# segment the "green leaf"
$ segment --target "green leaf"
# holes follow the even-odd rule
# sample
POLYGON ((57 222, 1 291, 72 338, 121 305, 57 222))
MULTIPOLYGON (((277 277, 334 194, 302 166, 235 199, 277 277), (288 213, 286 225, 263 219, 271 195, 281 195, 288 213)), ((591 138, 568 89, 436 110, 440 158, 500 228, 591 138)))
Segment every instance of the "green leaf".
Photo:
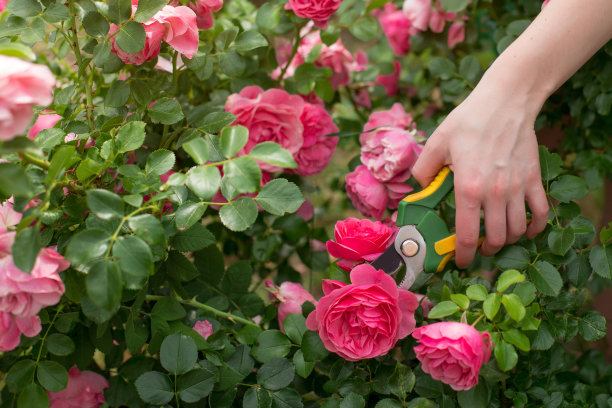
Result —
MULTIPOLYGON (((25 387, 19 395, 17 402, 17 408, 44 408, 49 407, 49 399, 46 392, 38 384, 32 383, 25 387)), ((14 1, 22 1, 20 0, 11 0, 14 1)))
POLYGON ((105 37, 109 31, 110 27, 106 19, 100 13, 95 11, 92 11, 85 14, 82 22, 85 30, 90 36, 95 37, 105 37))
POLYGON ((287 315, 282 323, 282 326, 285 333, 295 344, 301 344, 302 340, 304 334, 307 330, 305 322, 306 321, 305 317, 300 314, 296 313, 291 313, 287 315))
POLYGON ((281 5, 266 2, 258 9, 256 17, 256 23, 259 28, 270 31, 275 29, 279 25, 280 21, 280 13, 281 5))
POLYGON ((168 4, 167 0, 139 0, 137 10, 134 16, 134 20, 140 23, 146 22, 152 18, 163 7, 168 4))
POLYGON ((238 261, 229 266, 226 272, 226 274, 222 282, 222 289, 227 293, 246 293, 251 283, 253 271, 249 261, 238 261))
POLYGON ((367 16, 359 19, 355 21, 349 25, 349 30, 352 35, 359 40, 364 42, 371 41, 377 39, 380 35, 380 26, 375 18, 367 16))
POLYGON ((171 272, 172 279, 177 279, 184 282, 189 281, 199 276, 200 273, 192 262, 184 256, 181 252, 175 251, 170 251, 166 263, 166 270, 171 272))
POLYGON ((64 4, 58 3, 57 4, 53 4, 48 7, 44 13, 43 17, 47 22, 52 23, 56 23, 70 19, 70 14, 68 8, 64 4))
POLYGON ((483 310, 486 316, 489 320, 493 320, 499 309, 501 305, 501 295, 498 293, 490 293, 486 298, 483 304, 483 310))
POLYGON ((459 306, 462 310, 465 310, 469 308, 470 302, 469 298, 466 295, 462 294, 451 294, 450 298, 452 302, 453 302, 459 306))
POLYGON ((66 259, 70 262, 72 267, 80 271, 86 271, 105 254, 109 244, 109 234, 103 230, 95 229, 88 229, 78 233, 71 238, 66 251, 66 259))
POLYGON ((552 253, 557 255, 564 256, 574 243, 575 239, 575 234, 573 229, 569 226, 564 228, 558 225, 554 225, 548 236, 548 244, 550 248, 552 253))
POLYGON ((134 21, 128 21, 127 23, 119 28, 119 32, 116 37, 116 43, 121 50, 129 54, 136 54, 144 49, 146 37, 146 34, 143 25, 134 21))
POLYGON ((524 20, 516 20, 511 22, 506 28, 506 32, 511 35, 517 36, 517 37, 528 27, 531 22, 531 21, 527 19, 522 19, 524 20))
POLYGON ((127 289, 140 289, 144 284, 149 275, 153 274, 153 256, 150 247, 141 239, 136 236, 128 236, 120 236, 115 243, 112 250, 113 257, 117 260, 122 272, 123 281, 127 289))
POLYGON ((248 30, 239 34, 235 42, 234 46, 237 52, 242 54, 255 49, 268 46, 268 41, 262 34, 257 31, 253 30, 248 30))
POLYGON ((134 319, 134 312, 130 313, 130 314, 125 326, 125 337, 126 345, 132 354, 136 354, 140 352, 143 346, 148 339, 149 331, 142 322, 142 321, 134 319))
MULTIPOLYGON (((42 154, 41 150, 38 148, 37 144, 33 141, 26 137, 18 137, 6 141, 0 142, 0 155, 7 155, 13 153, 30 152, 38 155, 42 154)), ((60 132, 62 130, 55 129, 60 132)), ((1 55, 1 48, 0 53, 1 55)))
POLYGON ((178 320, 184 318, 186 315, 186 311, 176 298, 168 296, 165 296, 158 300, 154 306, 151 313, 155 316, 159 317, 167 321, 178 320))
POLYGON ((209 147, 207 142, 202 137, 198 137, 191 140, 186 143, 182 144, 182 147, 189 156, 198 164, 203 164, 207 162, 209 157, 209 147))
POLYGON ((71 354, 75 349, 75 345, 73 341, 69 336, 59 333, 53 333, 47 337, 47 341, 46 345, 50 353, 60 356, 66 356, 71 354))
POLYGON ((505 372, 510 370, 515 367, 518 360, 518 356, 516 351, 512 345, 502 340, 498 345, 495 346, 494 353, 498 366, 500 370, 505 372))
POLYGON ((450 301, 442 301, 433 307, 430 311, 428 315, 428 319, 439 319, 453 314, 459 310, 459 306, 455 303, 450 301))
POLYGON ((495 259, 495 263, 501 270, 512 269, 523 270, 528 266, 530 262, 530 258, 529 253, 525 248, 518 246, 508 246, 503 249, 496 255, 495 259))
POLYGON ((257 383, 270 390, 274 391, 279 390, 289 385, 293 381, 295 374, 295 369, 292 363, 288 360, 284 358, 274 358, 263 364, 259 369, 257 373, 257 383))
POLYGON ((105 105, 109 107, 120 108, 126 105, 129 99, 130 95, 130 88, 126 81, 116 80, 111 85, 105 98, 105 105))
POLYGON ((269 392, 261 387, 256 386, 248 389, 244 395, 242 408, 272 408, 272 400, 269 392))
POLYGON ((305 332, 302 341, 302 351, 304 355, 304 360, 308 362, 312 362, 324 359, 329 353, 323 344, 317 332, 311 331, 310 330, 305 332))
POLYGON ((73 157, 75 150, 75 146, 67 145, 59 147, 54 154, 49 167, 45 181, 48 185, 52 183, 62 176, 64 171, 68 169, 71 164, 73 164, 73 157))
POLYGON ((179 251, 184 252, 197 251, 215 243, 217 238, 205 227, 200 223, 196 223, 187 230, 179 231, 173 239, 173 247, 179 251))
POLYGON ((529 268, 529 275, 531 280, 542 293, 548 296, 557 296, 559 293, 563 285, 563 281, 559 273, 555 267, 546 261, 537 261, 533 266, 529 268))
POLYGON ((170 125, 178 122, 184 119, 184 115, 181 106, 175 99, 165 97, 158 100, 153 106, 148 108, 149 115, 154 123, 161 123, 166 125, 170 125))
POLYGON ((293 183, 289 182, 285 179, 276 179, 266 183, 255 199, 265 210, 274 215, 283 215, 286 213, 292 213, 298 210, 304 201, 303 195, 298 187, 293 183))
POLYGON ((48 361, 44 360, 39 363, 37 373, 38 380, 45 389, 52 392, 56 392, 60 391, 66 387, 68 380, 68 371, 61 365, 54 361, 48 361))
POLYGON ((364 397, 354 392, 350 392, 344 398, 340 404, 338 408, 365 408, 365 401, 364 397))
POLYGON ((298 392, 294 389, 290 388, 285 388, 271 393, 274 408, 303 408, 303 404, 302 399, 298 392))
POLYGON ((11 13, 17 16, 26 18, 36 16, 42 12, 42 8, 40 3, 36 0, 11 0, 6 4, 6 8, 11 11, 11 13))
POLYGON ((158 405, 164 405, 173 399, 174 395, 173 385, 168 377, 162 373, 152 371, 154 372, 147 372, 143 374, 134 382, 139 395, 145 403, 158 405))
POLYGON ((588 186, 585 180, 579 177, 572 175, 563 175, 551 184, 550 191, 551 196, 562 202, 568 202, 575 199, 578 200, 584 198, 588 192, 588 186))
POLYGON ((236 120, 236 116, 228 112, 223 111, 219 112, 213 112, 205 116, 203 122, 199 127, 204 131, 211 134, 215 134, 222 130, 225 127, 231 124, 236 120))
POLYGON ((56 146, 64 142, 66 134, 63 130, 55 128, 51 128, 47 129, 43 129, 36 135, 35 140, 38 146, 45 151, 49 151, 56 146))
POLYGON ((160 360, 163 367, 171 373, 176 374, 183 374, 193 369, 198 356, 197 347, 193 339, 180 333, 175 333, 165 338, 161 345, 160 354, 160 360))
POLYGON ((545 181, 553 180, 555 178, 561 173, 561 167, 563 163, 561 158, 558 153, 553 153, 549 152, 545 146, 539 146, 539 151, 540 163, 542 179, 545 181))
POLYGON ((103 169, 103 165, 97 161, 87 158, 77 166, 76 171, 77 178, 82 182, 97 174, 103 169))
POLYGON ((459 71, 460 75, 470 82, 474 82, 477 79, 481 69, 480 64, 477 58, 472 55, 468 55, 462 59, 459 67, 459 71))
POLYGON ((124 153, 135 150, 142 146, 145 138, 145 123, 138 121, 132 121, 123 126, 119 131, 115 139, 115 143, 118 153, 124 153))
POLYGON ((199 401, 210 394, 214 386, 215 380, 215 371, 200 369, 195 369, 179 377, 177 383, 177 389, 181 400, 188 403, 194 403, 199 401))
POLYGON ((220 367, 219 376, 219 382, 216 387, 220 390, 224 390, 235 386, 236 383, 239 382, 252 372, 255 363, 249 354, 251 350, 248 346, 241 345, 236 348, 236 350, 224 364, 220 367))
POLYGON ((262 162, 283 168, 297 168, 297 164, 289 151, 282 148, 279 144, 272 142, 264 142, 254 146, 248 155, 253 158, 262 162))
POLYGON ((586 341, 593 342, 601 339, 605 337, 607 332, 606 329, 606 319, 600 314, 596 311, 588 311, 582 316, 577 318, 578 322, 578 330, 580 334, 586 341))
POLYGON ((11 163, 0 163, 0 179, 3 181, 0 184, 0 193, 8 197, 12 195, 16 197, 29 197, 32 193, 32 187, 30 181, 22 167, 11 163))
POLYGON ((540 325, 532 342, 532 350, 547 350, 551 348, 554 343, 554 339, 551 333, 550 329, 550 325, 546 321, 542 321, 540 325))
POLYGON ((278 330, 271 329, 262 332, 258 337, 256 347, 251 351, 254 358, 263 363, 267 362, 275 358, 285 357, 289 352, 291 348, 291 342, 283 333, 278 330))
POLYGON ((567 274, 568 278, 573 285, 577 287, 581 287, 585 285, 589 279, 593 270, 589 262, 588 256, 584 253, 579 253, 574 260, 570 262, 567 266, 567 274))
POLYGON ((303 378, 307 378, 311 373, 314 368, 315 364, 314 362, 306 362, 303 354, 302 350, 297 350, 293 357, 293 363, 295 367, 296 372, 299 376, 303 378))
POLYGON ((217 51, 222 51, 226 50, 235 39, 239 31, 237 27, 231 27, 226 29, 219 33, 215 39, 215 46, 217 51))
POLYGON ((589 255, 589 261, 595 273, 605 279, 612 279, 612 246, 608 246, 604 247, 598 245, 593 247, 589 255))
POLYGON ((123 200, 117 195, 107 190, 99 189, 95 189, 87 191, 87 203, 92 212, 98 217, 105 220, 111 219, 113 217, 123 217, 124 211, 123 200))
POLYGON ((159 219, 149 214, 144 214, 128 218, 128 225, 136 235, 150 245, 162 245, 165 241, 165 231, 159 219))
POLYGON ((442 9, 446 12, 458 12, 462 11, 466 8, 469 3, 469 0, 441 0, 442 9))
POLYGON ((524 306, 520 298, 516 294, 512 293, 513 294, 503 294, 501 301, 511 318, 518 322, 520 322, 525 316, 526 311, 524 306))
POLYGON ((258 214, 257 206, 252 198, 248 197, 241 197, 236 200, 224 205, 219 212, 222 223, 229 229, 233 231, 243 231, 252 226, 256 219, 258 214))
POLYGON ((472 285, 467 288, 466 293, 466 294, 470 299, 478 301, 483 301, 487 298, 488 292, 484 286, 479 284, 475 284, 477 285, 472 285))
POLYGON ((492 405, 489 403, 490 395, 490 391, 487 385, 487 381, 479 381, 476 386, 466 391, 457 391, 457 400, 461 408, 488 408, 492 405))
POLYGON ((498 279, 496 284, 497 286, 497 291, 502 292, 502 293, 512 285, 518 283, 525 281, 525 276, 517 270, 513 269, 509 269, 502 273, 498 279))
POLYGON ((27 359, 18 361, 11 366, 7 373, 5 381, 10 391, 14 393, 18 393, 30 383, 34 377, 35 369, 34 361, 30 359, 27 359))
POLYGON ((229 50, 219 56, 219 64, 221 71, 230 77, 240 77, 244 72, 246 68, 246 62, 237 52, 233 50, 229 50))
POLYGON ((443 57, 435 57, 428 63, 428 67, 431 73, 436 77, 438 77, 444 80, 450 79, 455 72, 455 65, 450 59, 443 57))
POLYGON ((187 172, 187 181, 186 183, 190 190, 194 192, 199 198, 205 201, 211 200, 214 195, 218 192, 221 182, 221 176, 218 168, 214 166, 195 166, 187 172))
POLYGON ((29 274, 35 263, 42 246, 40 232, 36 226, 32 226, 24 229, 18 232, 12 246, 12 255, 14 264, 21 270, 29 274))
POLYGON ((503 331, 502 335, 504 340, 509 343, 512 344, 521 350, 526 352, 530 351, 530 344, 529 340, 527 336, 517 329, 511 329, 509 330, 503 331))
POLYGON ((190 227, 201 219, 205 211, 207 206, 202 204, 193 202, 187 201, 178 208, 175 213, 175 222, 178 229, 182 230, 186 229, 190 227))
POLYGON ((239 156, 227 162, 223 165, 224 178, 222 184, 222 192, 226 199, 230 200, 236 197, 238 193, 251 193, 257 191, 260 186, 262 174, 260 168, 254 160, 247 156, 239 156), (223 190, 224 183, 226 191, 223 190))
POLYGON ((152 174, 155 175, 162 175, 166 173, 173 168, 176 160, 173 152, 164 149, 160 149, 150 154, 146 161, 145 168, 145 173, 148 175, 152 174))
POLYGON ((226 158, 233 158, 246 144, 249 137, 249 132, 247 128, 243 126, 231 126, 223 129, 220 136, 220 145, 221 151, 226 158))
POLYGON ((113 262, 97 262, 89 271, 86 280, 87 293, 89 297, 95 305, 108 311, 112 311, 121 300, 121 292, 123 285, 121 272, 117 264, 113 262))

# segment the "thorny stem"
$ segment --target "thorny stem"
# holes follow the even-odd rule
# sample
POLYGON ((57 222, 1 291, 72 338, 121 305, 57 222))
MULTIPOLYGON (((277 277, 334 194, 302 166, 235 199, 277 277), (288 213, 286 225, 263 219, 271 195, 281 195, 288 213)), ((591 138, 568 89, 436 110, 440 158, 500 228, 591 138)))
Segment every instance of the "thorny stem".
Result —
MULTIPOLYGON (((83 62, 79 44, 78 39, 76 20, 76 16, 72 15, 72 19, 73 41, 69 42, 73 49, 79 68, 77 72, 77 76, 81 72, 85 73, 87 67, 83 67, 83 62)), ((93 71, 92 72, 92 76, 88 77, 85 75, 86 77, 84 81, 86 97, 86 108, 87 114, 86 114, 89 127, 91 132, 95 129, 93 119, 93 104, 91 92, 91 86, 90 79, 92 79, 93 71)))
POLYGON ((30 153, 26 152, 21 153, 21 158, 27 162, 31 164, 35 165, 44 169, 48 169, 50 165, 51 164, 47 161, 43 159, 38 158, 30 153))
MULTIPOLYGON (((44 344, 45 341, 48 335, 51 328, 52 328, 55 321, 59 315, 62 310, 64 306, 63 304, 60 304, 57 309, 55 314, 43 336, 41 340, 41 344, 38 353, 35 364, 36 367, 38 367, 39 363, 41 357, 44 344)), ((32 383, 34 382, 34 374, 33 372, 32 383)))

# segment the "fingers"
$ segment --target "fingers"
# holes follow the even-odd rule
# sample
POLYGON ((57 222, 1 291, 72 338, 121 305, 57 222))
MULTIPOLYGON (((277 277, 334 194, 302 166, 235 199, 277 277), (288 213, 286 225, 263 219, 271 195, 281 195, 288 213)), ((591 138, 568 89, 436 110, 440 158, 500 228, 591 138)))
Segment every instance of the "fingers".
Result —
POLYGON ((506 203, 504 195, 503 197, 504 192, 494 191, 493 195, 488 198, 485 204, 484 211, 484 218, 486 237, 481 247, 480 252, 485 256, 492 256, 500 250, 506 242, 507 237, 506 216, 506 203))
POLYGON ((459 268, 467 267, 473 260, 478 244, 480 228, 480 217, 482 186, 478 180, 474 179, 464 179, 460 174, 456 174, 455 179, 456 228, 455 257, 455 262, 459 268))
POLYGON ((507 229, 507 233, 506 244, 512 244, 518 241, 526 231, 527 227, 525 206, 523 198, 524 194, 522 192, 516 195, 522 198, 514 197, 508 204, 506 209, 507 229))
POLYGON ((432 135, 426 144, 416 163, 415 164, 412 169, 412 174, 423 188, 429 185, 438 173, 440 169, 447 164, 447 159, 446 148, 435 143, 434 135, 432 135))
POLYGON ((529 206, 532 216, 532 220, 527 228, 526 235, 528 239, 532 239, 545 228, 548 220, 549 208, 548 203, 544 189, 540 181, 538 180, 529 187, 525 198, 529 206))

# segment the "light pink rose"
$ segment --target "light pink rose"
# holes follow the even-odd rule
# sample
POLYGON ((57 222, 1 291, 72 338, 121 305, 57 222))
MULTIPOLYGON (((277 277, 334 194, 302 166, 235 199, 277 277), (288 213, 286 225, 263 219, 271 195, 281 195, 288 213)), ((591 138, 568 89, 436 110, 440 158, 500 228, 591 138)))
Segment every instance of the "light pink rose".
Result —
MULTIPOLYGON (((140 65, 152 60, 158 56, 161 48, 161 42, 164 36, 165 30, 164 26, 156 21, 150 20, 143 24, 146 36, 144 48, 139 52, 135 54, 130 54, 122 50, 116 43, 116 36, 114 36, 110 39, 111 47, 111 51, 117 55, 125 64, 140 65)), ((116 25, 111 23, 109 34, 115 33, 120 28, 116 25)))
POLYGON ((12 314, 0 311, 0 352, 13 350, 19 345, 21 333, 28 337, 35 337, 41 330, 41 324, 39 316, 20 317, 16 317, 12 314))
POLYGON ((306 324, 309 329, 318 331, 324 346, 329 350, 350 361, 356 361, 385 355, 394 347, 397 341, 409 335, 415 328, 414 313, 419 304, 415 296, 407 290, 398 288, 393 278, 381 270, 377 270, 369 264, 356 266, 350 273, 350 284, 332 280, 323 280, 324 297, 319 300, 316 310, 309 314, 306 324))
POLYGON ((103 376, 92 371, 81 371, 74 365, 68 372, 69 378, 66 388, 58 392, 47 392, 50 403, 50 408, 97 408, 106 402, 103 392, 104 389, 110 387, 109 382, 103 376))
POLYGON ((379 127, 393 127, 405 129, 414 129, 413 119, 411 115, 404 110, 403 106, 399 103, 395 103, 391 109, 373 112, 370 116, 368 121, 364 126, 364 132, 379 127))
POLYGON ((286 9, 291 9, 299 17, 310 19, 314 22, 317 27, 324 29, 328 26, 328 21, 331 15, 337 11, 343 0, 290 0, 286 5, 286 9))
POLYGON ((190 2, 188 5, 196 14, 197 18, 197 27, 200 29, 208 29, 212 28, 214 24, 213 19, 212 13, 218 11, 222 8, 223 4, 223 0, 196 0, 195 4, 190 2))
POLYGON ((278 300, 278 312, 277 316, 279 324, 280 330, 284 332, 283 323, 288 314, 295 313, 302 314, 302 306, 306 301, 313 303, 316 307, 317 303, 313 296, 307 291, 306 291, 300 283, 290 282, 284 282, 278 287, 270 281, 266 281, 266 284, 272 291, 270 298, 278 300))
POLYGON ((25 132, 32 119, 34 105, 46 106, 52 103, 52 91, 56 84, 55 78, 47 66, 29 63, 18 58, 0 55, 0 140, 9 140, 25 132))
POLYGON ((41 112, 32 128, 28 132, 28 137, 33 140, 40 131, 46 129, 54 127, 57 122, 63 118, 49 110, 45 110, 41 112))
POLYGON ((354 206, 358 209, 360 213, 367 217, 371 217, 380 220, 389 202, 386 189, 383 183, 379 182, 364 165, 359 165, 354 171, 346 175, 346 191, 354 206))
POLYGON ((27 317, 37 315, 42 308, 58 303, 65 290, 64 285, 59 275, 60 272, 68 268, 69 264, 61 255, 51 248, 43 248, 37 258, 33 268, 29 274, 21 271, 14 264, 11 256, 6 256, 0 259, 0 311, 10 313, 17 317, 27 317))
POLYGON ((410 51, 410 36, 418 33, 417 28, 412 26, 411 22, 403 11, 399 10, 395 4, 387 2, 382 10, 377 10, 378 18, 391 48, 397 56, 402 56, 406 54, 410 51))
POLYGON ((13 245, 16 233, 15 231, 6 232, 0 233, 0 264, 4 257, 11 258, 12 250, 12 245, 13 245))
POLYGON ((0 234, 7 232, 9 228, 18 225, 22 218, 22 214, 18 212, 14 211, 13 206, 12 197, 0 205, 0 234))
POLYGON ((398 84, 401 71, 401 64, 397 61, 393 61, 394 68, 394 72, 388 75, 379 75, 376 80, 376 82, 385 88, 387 96, 393 96, 397 95, 398 91, 398 84))
POLYGON ((331 117, 324 107, 306 102, 300 120, 303 125, 303 146, 293 155, 299 167, 290 171, 305 176, 320 173, 328 164, 335 151, 339 137, 328 137, 327 135, 339 132, 338 128, 334 123, 331 117))
POLYGON ((421 31, 426 31, 428 26, 432 5, 430 0, 405 0, 403 4, 403 12, 411 22, 412 26, 421 31))
POLYGON ((341 260, 338 264, 341 268, 348 271, 357 265, 366 261, 371 262, 384 252, 394 239, 396 229, 383 224, 379 221, 373 221, 366 219, 349 218, 335 223, 334 235, 335 241, 331 240, 327 241, 326 246, 330 255, 341 260))
POLYGON ((417 328, 411 335, 421 343, 414 348, 417 358, 421 361, 423 371, 429 374, 435 379, 450 385, 455 391, 467 390, 475 386, 478 382, 478 376, 481 366, 489 360, 492 342, 489 332, 480 333, 473 327, 467 324, 456 322, 440 322, 417 328))
POLYGON ((462 21, 457 21, 452 24, 449 30, 448 39, 448 46, 451 50, 457 44, 461 42, 465 39, 465 23, 462 21))
MULTIPOLYGON (((305 103, 301 97, 288 94, 284 89, 271 89, 264 91, 259 86, 247 86, 238 94, 233 94, 228 97, 224 109, 238 117, 233 125, 243 125, 249 130, 249 138, 245 147, 239 152, 246 155, 256 145, 262 142, 269 141, 276 142, 289 151, 294 155, 300 150, 304 143, 304 127, 300 119, 303 112, 305 103)), ((271 172, 281 170, 277 166, 261 163, 260 165, 263 170, 271 172)))
POLYGON ((211 335, 213 334, 213 329, 212 325, 209 321, 205 320, 201 320, 203 321, 198 321, 194 324, 193 329, 197 332, 205 339, 206 339, 211 335))
POLYGON ((154 21, 162 25, 165 29, 164 40, 166 42, 177 51, 189 58, 192 58, 198 50, 199 38, 199 34, 196 19, 196 15, 194 11, 188 7, 184 6, 173 7, 168 5, 164 7, 153 16, 150 22, 154 21))

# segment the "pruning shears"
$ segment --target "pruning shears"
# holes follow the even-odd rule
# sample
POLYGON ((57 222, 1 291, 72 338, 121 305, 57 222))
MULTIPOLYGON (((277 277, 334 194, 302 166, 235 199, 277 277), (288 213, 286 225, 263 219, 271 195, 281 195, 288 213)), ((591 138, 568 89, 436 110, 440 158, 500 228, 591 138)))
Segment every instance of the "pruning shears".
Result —
POLYGON ((441 271, 455 254, 455 234, 451 233, 447 225, 436 211, 442 201, 450 192, 453 188, 454 184, 453 174, 449 167, 444 167, 427 187, 420 191, 406 196, 399 204, 397 220, 397 224, 400 228, 393 244, 371 263, 375 268, 380 269, 389 274, 395 274, 404 262, 406 269, 405 276, 399 286, 408 289, 412 286, 416 278, 421 272, 432 273, 441 271))

